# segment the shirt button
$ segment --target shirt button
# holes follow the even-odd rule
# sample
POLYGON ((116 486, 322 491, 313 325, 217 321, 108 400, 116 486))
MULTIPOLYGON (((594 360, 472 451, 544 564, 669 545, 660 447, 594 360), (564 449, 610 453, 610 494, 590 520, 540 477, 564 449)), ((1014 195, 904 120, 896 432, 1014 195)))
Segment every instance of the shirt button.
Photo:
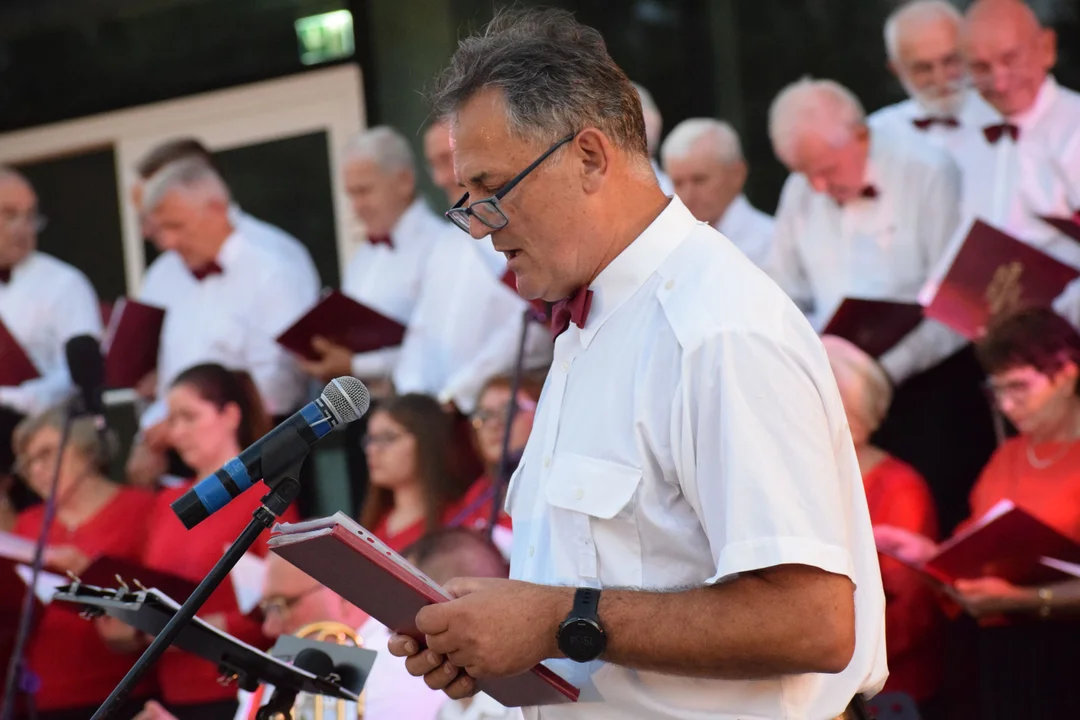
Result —
POLYGON ((563 361, 561 367, 563 372, 568 372, 570 367, 570 363, 567 361, 563 361))
POLYGON ((543 459, 543 465, 545 468, 549 467, 551 463, 551 459, 550 456, 545 456, 543 459))
POLYGON ((675 282, 674 280, 669 280, 665 285, 666 290, 671 290, 674 286, 675 282))
POLYGON ((579 500, 583 498, 584 492, 582 488, 577 488, 575 493, 575 497, 579 500))

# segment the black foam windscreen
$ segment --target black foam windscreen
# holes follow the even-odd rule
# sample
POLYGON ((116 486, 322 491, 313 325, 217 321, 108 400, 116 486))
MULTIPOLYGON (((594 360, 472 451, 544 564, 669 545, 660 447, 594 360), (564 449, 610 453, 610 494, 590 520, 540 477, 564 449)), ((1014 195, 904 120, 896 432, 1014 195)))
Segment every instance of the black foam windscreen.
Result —
POLYGON ((67 362, 71 379, 80 392, 85 410, 93 415, 104 415, 102 395, 105 383, 105 363, 97 339, 90 335, 80 335, 71 338, 66 344, 65 349, 67 362))

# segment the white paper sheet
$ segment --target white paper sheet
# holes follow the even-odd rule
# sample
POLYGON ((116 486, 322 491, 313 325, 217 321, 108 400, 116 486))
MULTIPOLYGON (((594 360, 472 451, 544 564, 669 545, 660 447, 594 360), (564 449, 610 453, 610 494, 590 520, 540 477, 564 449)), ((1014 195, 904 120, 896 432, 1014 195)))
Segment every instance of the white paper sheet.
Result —
MULTIPOLYGON (((48 605, 59 587, 70 584, 70 580, 66 577, 43 570, 39 574, 34 591, 36 596, 42 604, 48 605)), ((24 583, 29 586, 32 576, 32 567, 20 563, 15 569, 17 574, 24 583)))

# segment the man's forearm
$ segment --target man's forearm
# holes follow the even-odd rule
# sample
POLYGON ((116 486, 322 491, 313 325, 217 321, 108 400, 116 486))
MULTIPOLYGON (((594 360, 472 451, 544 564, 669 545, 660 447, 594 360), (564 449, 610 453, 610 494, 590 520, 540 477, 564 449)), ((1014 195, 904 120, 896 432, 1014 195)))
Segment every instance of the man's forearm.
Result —
MULTIPOLYGON (((606 661, 631 668, 685 676, 732 679, 757 678, 808 672, 839 672, 847 666, 854 649, 854 589, 849 579, 812 568, 790 566, 741 577, 717 586, 670 592, 603 590, 598 615, 607 635, 606 661)), ((569 610, 572 593, 565 594, 563 618, 569 610)))

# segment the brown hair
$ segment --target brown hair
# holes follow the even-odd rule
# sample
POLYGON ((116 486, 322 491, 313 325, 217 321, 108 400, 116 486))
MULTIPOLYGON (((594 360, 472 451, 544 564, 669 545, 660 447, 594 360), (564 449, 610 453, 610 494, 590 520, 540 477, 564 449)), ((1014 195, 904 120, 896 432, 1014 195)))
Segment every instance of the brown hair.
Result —
POLYGON ((491 577, 508 577, 509 565, 497 546, 481 533, 471 529, 459 526, 429 532, 406 548, 400 555, 423 572, 429 573, 438 563, 448 561, 450 570, 454 576, 491 577))
MULTIPOLYGON (((1069 361, 1080 367, 1080 333, 1066 320, 1047 308, 1032 308, 1015 313, 996 320, 989 329, 986 336, 977 346, 977 356, 985 372, 993 374, 1024 366, 1030 366, 1050 378, 1060 371, 1069 361)), ((1076 391, 1080 395, 1080 382, 1076 391)))
POLYGON ((171 384, 174 388, 183 385, 191 387, 203 399, 211 403, 220 410, 225 408, 229 403, 234 404, 240 409, 241 419, 237 431, 237 442, 241 448, 247 447, 271 430, 271 422, 252 379, 247 372, 230 370, 218 364, 202 364, 191 367, 179 374, 171 384))
MULTIPOLYGON (((526 372, 522 374, 518 390, 534 401, 538 401, 547 375, 547 370, 526 372)), ((513 379, 507 375, 497 375, 488 379, 483 385, 477 396, 478 401, 489 389, 498 388, 512 389, 513 379)))
POLYGON ((201 160, 217 172, 218 168, 211 153, 207 147, 197 139, 190 137, 186 137, 167 141, 155 147, 146 153, 136 164, 136 171, 141 180, 147 180, 154 175, 165 166, 182 159, 194 159, 201 160))
MULTIPOLYGON (((452 421, 433 397, 420 394, 407 394, 389 398, 379 403, 373 412, 384 412, 414 437, 416 444, 415 462, 418 478, 424 493, 426 526, 429 531, 442 527, 442 516, 447 506, 464 495, 470 479, 465 477, 455 459, 452 421)), ((370 529, 379 523, 392 506, 393 498, 392 491, 369 484, 360 513, 360 524, 370 529)))

